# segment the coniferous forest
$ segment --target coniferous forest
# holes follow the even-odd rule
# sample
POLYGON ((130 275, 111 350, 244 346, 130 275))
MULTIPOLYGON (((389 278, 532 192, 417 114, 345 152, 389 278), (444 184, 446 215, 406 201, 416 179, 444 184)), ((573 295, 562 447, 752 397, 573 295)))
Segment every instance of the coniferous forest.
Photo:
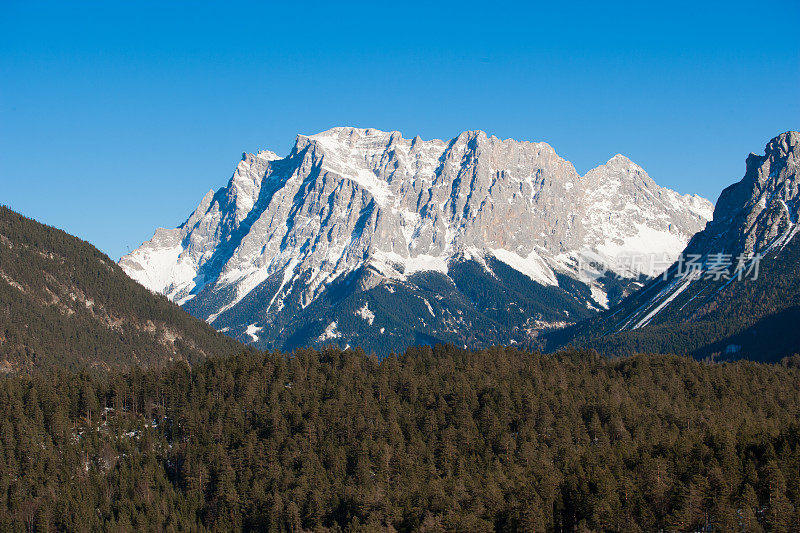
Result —
POLYGON ((609 360, 593 352, 566 351, 547 356, 503 347, 477 352, 439 346, 409 349, 404 355, 380 360, 357 350, 300 350, 292 354, 247 352, 228 358, 213 358, 192 367, 179 361, 160 368, 88 372, 54 369, 0 379, 0 530, 7 531, 181 531, 263 530, 268 531, 800 531, 800 356, 789 357, 776 366, 744 362, 710 364, 683 357, 646 355, 609 360))

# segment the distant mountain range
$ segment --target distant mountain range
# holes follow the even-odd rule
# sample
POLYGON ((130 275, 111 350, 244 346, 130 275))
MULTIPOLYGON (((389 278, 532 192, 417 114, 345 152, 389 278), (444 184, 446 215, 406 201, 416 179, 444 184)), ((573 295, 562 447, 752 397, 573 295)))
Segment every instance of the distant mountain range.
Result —
POLYGON ((800 133, 791 130, 769 141, 763 155, 749 154, 743 179, 723 191, 715 207, 713 219, 704 230, 693 237, 682 255, 683 260, 672 265, 664 275, 655 278, 628 298, 592 319, 549 335, 545 346, 551 349, 569 343, 596 348, 606 355, 627 355, 639 352, 678 353, 719 360, 745 358, 770 362, 800 351, 800 244, 797 238, 800 206, 800 133))
POLYGON ((359 346, 382 355, 416 344, 448 343, 477 347, 508 343, 550 351, 571 344, 614 356, 643 352, 688 354, 698 358, 774 361, 800 351, 800 241, 796 238, 800 213, 800 132, 787 132, 769 141, 763 155, 749 155, 743 180, 723 190, 707 226, 708 204, 696 196, 682 196, 654 184, 641 168, 619 155, 581 177, 547 145, 495 139, 470 131, 448 142, 405 140, 396 133, 339 128, 311 137, 300 137, 286 159, 267 152, 244 156, 228 186, 208 195, 186 223, 174 230, 158 230, 155 237, 117 264, 84 241, 0 207, 0 372, 19 372, 35 367, 105 368, 161 365, 172 360, 193 362, 245 348, 222 332, 260 348, 290 349, 312 345, 359 346), (649 272, 633 263, 650 258, 649 272), (186 313, 168 297, 219 330, 186 313))
POLYGON ((208 193, 184 224, 175 229, 158 229, 152 239, 119 261, 126 273, 153 291, 161 293, 219 330, 258 347, 288 349, 308 345, 359 346, 382 355, 413 345, 446 342, 472 347, 527 342, 546 331, 583 320, 620 301, 650 278, 630 265, 632 256, 657 257, 663 269, 675 260, 688 241, 711 218, 712 204, 699 196, 682 195, 656 185, 643 169, 620 154, 582 176, 547 144, 501 140, 478 131, 465 132, 448 141, 405 139, 397 132, 350 128, 337 128, 312 136, 298 136, 290 153, 282 158, 271 152, 244 154, 226 187, 208 193))
POLYGON ((115 262, 91 245, 60 230, 40 224, 0 205, 0 373, 24 372, 35 367, 46 368, 102 369, 159 366, 173 360, 194 363, 213 355, 224 356, 245 348, 241 344, 215 331, 205 323, 189 315, 162 295, 155 295, 129 278, 115 262))

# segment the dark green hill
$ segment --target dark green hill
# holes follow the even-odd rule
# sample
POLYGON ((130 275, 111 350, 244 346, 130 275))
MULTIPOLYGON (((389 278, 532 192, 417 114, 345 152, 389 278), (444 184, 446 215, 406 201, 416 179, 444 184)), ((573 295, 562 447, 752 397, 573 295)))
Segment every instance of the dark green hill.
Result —
POLYGON ((242 349, 242 345, 217 332, 203 322, 191 316, 162 296, 153 294, 129 278, 115 262, 91 245, 61 230, 41 224, 0 205, 0 371, 17 372, 37 367, 79 367, 100 368, 139 366, 157 366, 171 360, 183 360, 193 363, 212 355, 225 355, 242 349))

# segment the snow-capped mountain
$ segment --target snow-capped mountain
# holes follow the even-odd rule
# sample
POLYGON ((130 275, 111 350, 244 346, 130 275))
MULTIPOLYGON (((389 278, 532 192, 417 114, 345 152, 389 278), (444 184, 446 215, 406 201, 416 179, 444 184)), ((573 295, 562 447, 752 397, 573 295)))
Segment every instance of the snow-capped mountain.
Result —
POLYGON ((746 161, 746 171, 743 179, 723 190, 716 205, 712 221, 691 239, 679 261, 616 307, 577 327, 572 340, 569 329, 552 336, 566 342, 579 338, 604 350, 613 345, 621 350, 620 354, 642 351, 691 353, 695 355, 736 358, 774 359, 800 350, 800 334, 795 326, 800 314, 800 242, 796 237, 800 210, 800 133, 791 130, 776 137, 767 143, 764 155, 750 154, 746 161))
POLYGON ((547 144, 502 140, 479 131, 466 131, 449 141, 405 139, 398 133, 370 129, 336 128, 311 136, 299 135, 290 153, 282 159, 271 152, 244 154, 227 186, 207 194, 193 214, 177 229, 158 229, 153 238, 119 262, 131 277, 154 291, 163 293, 218 329, 262 347, 291 348, 299 345, 331 342, 361 346, 382 353, 413 343, 445 341, 476 346, 489 343, 522 341, 539 330, 574 322, 616 302, 644 279, 629 258, 657 253, 667 266, 711 217, 711 203, 697 196, 683 196, 659 186, 638 166, 620 154, 582 176, 547 144))

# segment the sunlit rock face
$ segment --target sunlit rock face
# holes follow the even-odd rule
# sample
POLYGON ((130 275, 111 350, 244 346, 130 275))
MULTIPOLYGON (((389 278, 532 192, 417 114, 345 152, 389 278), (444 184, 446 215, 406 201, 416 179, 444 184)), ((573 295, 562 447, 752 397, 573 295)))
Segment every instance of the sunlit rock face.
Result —
POLYGON ((405 139, 398 133, 371 129, 335 128, 313 136, 298 136, 290 153, 282 159, 271 152, 244 154, 226 187, 208 193, 193 214, 177 229, 158 229, 152 239, 119 261, 128 274, 152 290, 164 294, 219 329, 257 346, 286 349, 309 344, 359 345, 383 354, 413 343, 451 342, 477 347, 485 344, 521 342, 540 330, 571 323, 615 302, 643 280, 630 266, 630 256, 659 254, 665 267, 711 217, 712 205, 707 200, 661 188, 638 166, 620 154, 582 176, 547 144, 502 140, 479 131, 464 132, 449 141, 405 139), (580 265, 586 257, 601 268, 589 274, 580 265))

